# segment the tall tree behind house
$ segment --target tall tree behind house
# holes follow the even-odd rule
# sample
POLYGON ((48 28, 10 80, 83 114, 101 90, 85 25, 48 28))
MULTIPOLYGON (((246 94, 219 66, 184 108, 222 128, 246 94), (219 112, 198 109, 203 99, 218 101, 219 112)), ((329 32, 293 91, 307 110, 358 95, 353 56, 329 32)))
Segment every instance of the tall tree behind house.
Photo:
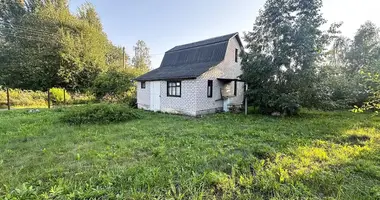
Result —
POLYGON ((148 72, 151 66, 150 54, 150 50, 147 46, 145 42, 141 40, 138 40, 136 44, 136 46, 134 46, 134 50, 135 54, 132 60, 134 67, 141 69, 148 72))

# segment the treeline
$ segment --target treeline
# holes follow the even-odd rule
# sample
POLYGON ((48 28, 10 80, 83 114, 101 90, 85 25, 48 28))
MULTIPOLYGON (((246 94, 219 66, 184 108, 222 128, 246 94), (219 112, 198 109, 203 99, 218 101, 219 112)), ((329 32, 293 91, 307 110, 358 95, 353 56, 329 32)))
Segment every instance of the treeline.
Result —
POLYGON ((248 96, 251 104, 257 107, 263 113, 270 114, 274 112, 279 112, 290 115, 298 113, 300 107, 323 109, 334 109, 359 108, 375 110, 379 108, 379 102, 380 45, 380 38, 379 29, 373 22, 365 22, 357 31, 355 37, 351 39, 343 36, 339 30, 343 23, 334 23, 326 32, 321 28, 326 22, 321 13, 322 0, 305 1, 301 0, 290 1, 284 0, 267 0, 265 5, 254 25, 253 30, 245 34, 245 40, 248 44, 246 52, 242 54, 243 74, 242 79, 249 84, 248 96))
POLYGON ((112 95, 128 92, 132 88, 129 80, 149 70, 150 64, 149 49, 143 41, 138 41, 135 47, 135 56, 131 59, 127 54, 123 54, 123 48, 116 46, 109 40, 104 32, 100 19, 93 5, 86 3, 79 7, 75 14, 70 12, 68 0, 0 0, 0 85, 13 88, 45 91, 49 88, 56 87, 65 88, 70 91, 92 91, 99 96, 112 95), (123 88, 118 87, 117 81, 127 81, 123 88))

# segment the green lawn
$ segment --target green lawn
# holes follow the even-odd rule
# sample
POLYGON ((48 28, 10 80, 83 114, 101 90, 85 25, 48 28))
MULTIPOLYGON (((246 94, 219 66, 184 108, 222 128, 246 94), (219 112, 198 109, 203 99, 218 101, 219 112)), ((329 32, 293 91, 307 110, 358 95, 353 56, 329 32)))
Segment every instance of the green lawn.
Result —
POLYGON ((143 118, 124 123, 105 125, 93 125, 73 126, 60 122, 60 118, 66 111, 61 112, 44 110, 40 113, 28 113, 22 110, 0 112, 0 198, 41 199, 47 198, 66 199, 210 199, 267 199, 271 198, 284 199, 306 198, 361 199, 380 199, 380 117, 373 117, 368 114, 355 114, 348 112, 303 112, 300 117, 288 118, 275 118, 258 115, 218 114, 200 118, 194 118, 141 111, 143 118))

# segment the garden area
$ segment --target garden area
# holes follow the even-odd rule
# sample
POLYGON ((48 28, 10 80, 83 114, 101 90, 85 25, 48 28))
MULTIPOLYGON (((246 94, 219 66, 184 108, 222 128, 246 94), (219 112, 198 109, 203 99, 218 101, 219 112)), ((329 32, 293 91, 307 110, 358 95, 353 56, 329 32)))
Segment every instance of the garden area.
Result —
POLYGON ((354 113, 346 111, 327 112, 302 110, 300 115, 292 117, 273 117, 254 114, 248 115, 224 113, 197 118, 142 111, 119 105, 100 104, 47 110, 43 109, 38 113, 30 113, 25 110, 18 110, 0 113, 0 199, 7 199, 254 199, 297 199, 301 198, 320 199, 380 199, 380 118, 370 113, 354 113))

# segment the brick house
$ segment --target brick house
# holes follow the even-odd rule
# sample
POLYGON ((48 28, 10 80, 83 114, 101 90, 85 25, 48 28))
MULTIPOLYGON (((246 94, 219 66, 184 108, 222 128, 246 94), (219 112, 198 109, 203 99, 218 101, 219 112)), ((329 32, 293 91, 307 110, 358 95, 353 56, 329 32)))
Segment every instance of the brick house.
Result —
POLYGON ((239 53, 244 49, 238 33, 231 34, 205 40, 188 44, 177 46, 166 52, 160 67, 145 74, 135 79, 137 82, 137 107, 142 109, 195 116, 222 111, 228 111, 231 106, 241 106, 244 99, 244 83, 239 80, 239 76, 242 74, 239 53))

